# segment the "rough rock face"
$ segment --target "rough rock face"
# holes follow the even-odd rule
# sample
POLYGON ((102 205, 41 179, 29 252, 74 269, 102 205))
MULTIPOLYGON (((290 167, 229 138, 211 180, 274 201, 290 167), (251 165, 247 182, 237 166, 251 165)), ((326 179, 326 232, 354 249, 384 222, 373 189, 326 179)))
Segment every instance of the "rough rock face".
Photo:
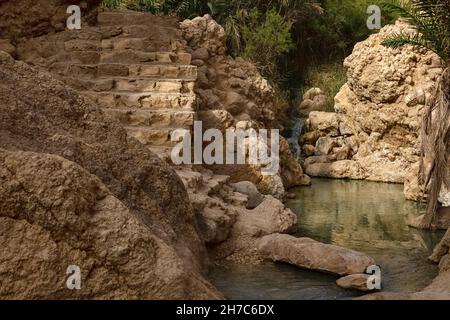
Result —
MULTIPOLYGON (((224 130, 228 128, 281 129, 287 104, 279 98, 270 84, 259 73, 255 65, 240 58, 234 59, 226 55, 226 37, 224 29, 213 20, 209 15, 191 20, 185 20, 180 25, 192 55, 192 64, 198 66, 198 76, 196 92, 199 100, 199 120, 204 121, 204 129, 213 128, 224 130)), ((248 165, 234 166, 215 166, 211 169, 218 173, 230 175, 233 182, 248 180, 256 184, 259 190, 279 197, 284 194, 283 184, 287 188, 299 185, 307 185, 311 181, 304 175, 301 167, 293 157, 284 138, 281 138, 280 154, 281 166, 280 174, 276 177, 263 177, 260 172, 260 168, 248 165)))
POLYGON ((58 31, 62 31, 66 26, 66 21, 69 15, 66 12, 69 5, 79 5, 83 21, 90 20, 91 17, 95 19, 95 13, 101 1, 101 0, 42 0, 0 0, 0 38, 16 39, 20 37, 31 37, 58 31))
POLYGON ((399 32, 410 33, 414 32, 409 26, 401 22, 384 27, 379 33, 356 45, 352 53, 344 62, 347 72, 348 81, 342 88, 335 98, 335 113, 311 112, 309 119, 311 132, 300 140, 309 140, 308 144, 315 144, 317 156, 330 156, 334 157, 333 161, 321 165, 312 164, 313 167, 306 170, 309 175, 328 176, 390 182, 403 183, 413 165, 418 161, 419 151, 419 136, 422 114, 426 99, 430 99, 436 79, 442 73, 442 66, 438 56, 431 52, 409 46, 397 49, 387 48, 380 44, 388 35, 399 32), (332 165, 331 162, 344 161, 348 161, 332 165), (328 166, 339 167, 338 171, 328 166))
MULTIPOLYGON (((2 151, 1 216, 7 227, 2 226, 3 230, 26 232, 27 236, 13 235, 1 238, 0 257, 24 254, 30 255, 26 265, 18 264, 12 269, 1 259, 1 280, 15 286, 2 292, 3 296, 11 298, 23 290, 13 291, 27 285, 16 278, 31 266, 51 265, 59 261, 60 265, 54 266, 56 272, 67 268, 68 254, 76 253, 75 257, 87 257, 84 266, 95 272, 89 291, 83 293, 85 298, 215 298, 221 295, 200 276, 206 261, 206 250, 197 233, 195 217, 184 186, 173 170, 135 140, 129 137, 119 123, 107 117, 90 101, 46 74, 40 73, 23 63, 15 61, 5 53, 0 53, 0 147, 7 151, 2 151), (128 268, 141 270, 140 262, 148 266, 139 280, 127 272, 128 268), (106 273, 107 268, 118 268, 123 262, 124 274, 115 278, 106 273), (108 249, 98 243, 104 236, 120 246, 108 249), (65 158, 46 157, 29 153, 14 153, 19 151, 52 154, 65 158), (106 282, 114 294, 109 296, 102 289, 106 282), (30 245, 16 246, 11 242, 20 241, 21 237, 30 245), (22 165, 31 174, 25 175, 16 169, 22 165), (128 289, 118 289, 116 279, 128 289), (34 162, 42 163, 42 169, 36 169, 34 162), (32 176, 35 171, 42 172, 43 176, 32 176), (98 226, 98 230, 87 226, 91 223, 98 226), (114 231, 121 226, 127 226, 120 232, 114 231), (38 238, 43 240, 42 245, 37 245, 38 238), (144 278, 148 286, 141 284, 144 278), (116 236, 106 236, 112 232, 116 236), (80 194, 72 190, 80 190, 80 194)), ((49 297, 60 297, 60 281, 53 273, 39 283, 45 283, 49 297)), ((27 291, 33 299, 43 292, 27 291)))
POLYGON ((324 244, 308 238, 297 238, 292 236, 279 234, 274 234, 263 237, 259 242, 258 246, 263 258, 271 260, 285 262, 303 268, 325 272, 343 276, 364 273, 369 266, 375 265, 375 261, 371 257, 347 248, 341 247, 334 245, 324 244))
POLYGON ((115 197, 99 179, 75 163, 55 155, 25 152, 11 152, 0 148, 0 231, 1 254, 0 259, 1 281, 0 298, 41 299, 75 298, 79 299, 184 298, 209 298, 214 292, 208 282, 194 272, 186 272, 174 262, 179 260, 175 251, 151 232, 125 204, 115 197), (66 286, 66 271, 69 265, 78 265, 81 270, 81 290, 68 290, 66 286), (192 288, 189 293, 181 291, 184 286, 192 288), (20 273, 20 281, 16 278, 20 273))
POLYGON ((271 234, 288 233, 295 233, 298 225, 297 216, 289 209, 285 208, 282 202, 271 196, 266 196, 263 202, 257 207, 251 210, 247 210, 238 206, 230 206, 235 212, 236 220, 230 231, 227 241, 223 242, 211 249, 210 254, 220 263, 242 263, 249 264, 258 263, 262 261, 261 255, 258 249, 258 241, 263 237, 271 234))

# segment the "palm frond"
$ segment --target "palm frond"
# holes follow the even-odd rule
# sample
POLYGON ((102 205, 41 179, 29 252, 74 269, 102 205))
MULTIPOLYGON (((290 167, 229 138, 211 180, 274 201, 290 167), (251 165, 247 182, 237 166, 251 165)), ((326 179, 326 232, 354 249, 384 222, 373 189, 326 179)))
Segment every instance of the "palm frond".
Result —
POLYGON ((395 33, 386 38, 382 43, 383 46, 394 48, 398 48, 406 45, 410 45, 422 47, 437 53, 436 50, 432 44, 424 38, 421 34, 417 33, 413 35, 402 33, 395 33))
POLYGON ((384 42, 394 45, 411 44, 425 47, 435 52, 446 62, 450 56, 450 0, 383 0, 380 4, 384 9, 396 14, 403 18, 417 30, 418 34, 413 36, 397 35, 390 41, 384 42))

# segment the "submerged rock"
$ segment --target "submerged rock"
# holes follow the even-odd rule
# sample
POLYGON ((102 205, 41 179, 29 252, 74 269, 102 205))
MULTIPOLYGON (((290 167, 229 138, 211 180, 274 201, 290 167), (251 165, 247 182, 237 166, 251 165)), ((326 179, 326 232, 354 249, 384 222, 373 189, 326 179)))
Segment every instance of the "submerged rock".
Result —
POLYGON ((371 257, 353 250, 334 245, 324 244, 308 238, 297 238, 293 236, 280 234, 273 234, 264 237, 259 240, 258 247, 262 256, 266 259, 288 263, 302 268, 340 275, 341 276, 364 273, 369 266, 375 265, 375 261, 371 257))
POLYGON ((353 275, 346 276, 338 279, 336 282, 337 285, 345 289, 350 289, 362 291, 373 291, 368 288, 368 287, 367 283, 369 279, 370 275, 366 274, 351 274, 353 275))

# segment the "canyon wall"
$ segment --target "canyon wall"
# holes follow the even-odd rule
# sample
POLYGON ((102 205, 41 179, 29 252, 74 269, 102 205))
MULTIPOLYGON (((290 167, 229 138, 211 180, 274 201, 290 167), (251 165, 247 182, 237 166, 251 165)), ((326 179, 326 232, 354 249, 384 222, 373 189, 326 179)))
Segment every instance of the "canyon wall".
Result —
POLYGON ((309 131, 301 137, 301 142, 313 150, 314 155, 306 159, 304 165, 308 175, 338 178, 363 179, 374 181, 401 183, 407 182, 405 188, 407 196, 412 199, 416 193, 411 186, 417 176, 417 164, 420 154, 420 128, 426 101, 434 94, 434 87, 443 69, 439 57, 434 53, 421 48, 407 46, 395 49, 386 47, 381 44, 388 36, 397 33, 414 34, 414 29, 402 22, 398 22, 394 25, 386 26, 366 40, 357 44, 352 53, 344 62, 347 72, 348 81, 335 97, 335 113, 311 112, 308 119, 309 131))

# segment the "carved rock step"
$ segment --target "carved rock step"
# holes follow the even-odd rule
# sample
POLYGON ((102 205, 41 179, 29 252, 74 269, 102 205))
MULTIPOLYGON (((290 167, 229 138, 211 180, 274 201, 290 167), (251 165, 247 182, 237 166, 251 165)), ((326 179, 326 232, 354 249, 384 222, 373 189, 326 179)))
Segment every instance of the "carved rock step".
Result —
POLYGON ((103 77, 92 79, 84 79, 59 76, 58 78, 73 88, 80 91, 85 91, 90 90, 99 92, 110 91, 123 91, 146 92, 173 93, 194 93, 195 82, 175 79, 170 80, 164 79, 157 80, 145 78, 137 78, 103 77))
POLYGON ((128 77, 172 79, 188 80, 195 81, 197 77, 197 67, 189 65, 145 64, 123 64, 115 63, 93 64, 74 64, 62 62, 57 62, 50 66, 49 70, 53 73, 75 77, 94 78, 110 76, 115 77, 128 77))
POLYGON ((98 92, 86 91, 82 93, 88 96, 97 103, 100 107, 107 108, 141 108, 164 109, 194 110, 196 109, 196 94, 165 93, 145 92, 144 93, 126 92, 98 92))
POLYGON ((157 50, 162 47, 170 49, 176 49, 172 45, 176 40, 175 38, 171 39, 167 33, 163 39, 155 39, 151 37, 135 37, 123 35, 106 39, 74 39, 66 40, 63 44, 55 43, 53 44, 59 48, 64 48, 65 51, 93 51, 116 50, 127 50, 127 49, 140 51, 151 52, 159 51, 157 50))
POLYGON ((169 127, 178 128, 192 127, 195 119, 196 113, 192 111, 181 111, 165 110, 143 109, 104 109, 105 113, 110 115, 117 119, 125 126, 149 126, 152 128, 165 128, 169 127))
MULTIPOLYGON (((174 64, 172 63, 189 65, 191 62, 191 56, 189 53, 157 52, 149 52, 127 49, 125 50, 118 50, 96 51, 91 50, 81 51, 60 52, 48 58, 49 63, 62 62, 69 62, 81 64, 117 63, 128 64, 156 63, 163 64, 174 64)), ((27 61, 33 62, 33 57, 28 57, 27 61)))
MULTIPOLYGON (((139 25, 135 23, 128 25, 124 25, 120 27, 121 33, 116 38, 145 38, 155 43, 165 44, 169 44, 175 42, 185 43, 185 39, 184 41, 181 30, 177 28, 171 27, 158 26, 152 25, 151 27, 147 25, 139 25)), ((109 39, 105 37, 104 39, 109 39)))
POLYGON ((151 13, 145 13, 128 10, 117 10, 111 11, 100 12, 97 17, 97 21, 98 25, 103 26, 128 25, 138 24, 139 25, 145 25, 153 27, 156 25, 161 26, 177 28, 178 22, 176 17, 162 17, 150 14, 151 13))
MULTIPOLYGON (((147 127, 125 127, 129 135, 135 137, 138 141, 147 146, 164 146, 171 147, 177 144, 171 141, 171 135, 173 131, 181 128, 157 128, 155 129, 147 127)), ((183 129, 191 130, 188 127, 183 129)))

